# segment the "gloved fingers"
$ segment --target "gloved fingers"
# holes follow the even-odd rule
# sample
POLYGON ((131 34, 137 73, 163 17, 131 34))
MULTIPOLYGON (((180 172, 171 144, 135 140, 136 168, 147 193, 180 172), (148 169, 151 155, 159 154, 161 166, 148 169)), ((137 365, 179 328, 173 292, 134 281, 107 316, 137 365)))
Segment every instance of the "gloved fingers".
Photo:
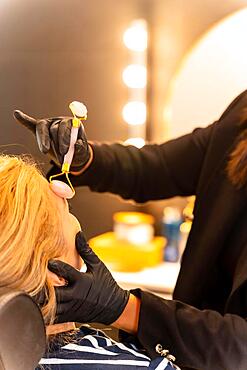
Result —
POLYGON ((83 146, 84 150, 87 149, 88 145, 87 139, 84 127, 84 126, 81 122, 81 124, 78 131, 78 142, 83 146))
POLYGON ((86 241, 85 237, 82 231, 81 231, 76 234, 76 248, 79 254, 82 258, 86 264, 89 272, 92 271, 94 266, 100 262, 101 263, 102 263, 98 257, 93 251, 89 245, 86 241))
POLYGON ((86 136, 84 126, 82 122, 81 122, 78 132, 78 138, 80 138, 84 140, 86 140, 86 136))
POLYGON ((67 313, 68 313, 68 311, 71 306, 71 301, 67 302, 64 302, 64 301, 60 303, 59 299, 57 302, 57 308, 56 313, 61 316, 67 313))
POLYGON ((73 301, 73 288, 72 288, 69 286, 57 286, 59 287, 55 287, 55 291, 57 303, 60 305, 62 305, 71 301, 72 299, 73 301))
POLYGON ((68 281, 68 285, 73 285, 79 278, 80 280, 80 272, 74 268, 70 265, 66 263, 59 260, 50 260, 48 263, 48 269, 52 272, 63 278, 68 281))
POLYGON ((68 316, 70 309, 70 304, 66 303, 59 303, 59 301, 57 301, 56 315, 55 322, 56 323, 61 323, 68 322, 68 316))
POLYGON ((87 142, 83 141, 82 139, 78 139, 75 144, 75 152, 78 159, 79 157, 81 162, 84 166, 86 164, 89 158, 87 146, 87 142))
POLYGON ((80 151, 82 155, 84 152, 84 156, 89 157, 88 152, 88 142, 84 139, 79 138, 79 140, 78 138, 75 144, 75 149, 76 153, 80 153, 80 151))
POLYGON ((19 110, 15 110, 13 114, 15 119, 21 123, 23 125, 30 130, 35 134, 36 130, 37 120, 32 117, 31 117, 27 115, 21 111, 19 110))
POLYGON ((50 143, 51 145, 51 150, 52 154, 54 157, 54 161, 56 165, 56 166, 60 167, 63 163, 63 156, 61 156, 57 148, 57 146, 52 139, 50 143))
POLYGON ((58 135, 59 121, 53 121, 49 128, 50 138, 52 141, 54 145, 55 143, 55 147, 57 151, 59 150, 58 145, 58 135))
POLYGON ((36 295, 32 296, 32 299, 40 306, 44 306, 47 300, 45 288, 43 287, 36 295))
POLYGON ((82 139, 77 139, 76 143, 75 144, 75 152, 78 153, 83 152, 82 147, 83 143, 82 139))
POLYGON ((64 156, 68 151, 70 143, 71 130, 72 124, 72 119, 65 118, 61 120, 61 121, 59 124, 57 136, 58 137, 58 141, 59 151, 62 156, 64 156))
POLYGON ((50 142, 49 131, 49 127, 46 120, 40 120, 37 125, 36 128, 36 136, 39 149, 42 153, 46 154, 50 149, 50 142))
POLYGON ((59 151, 58 134, 58 130, 60 122, 60 120, 54 120, 51 125, 49 129, 50 139, 52 150, 58 162, 58 163, 62 164, 63 160, 63 156, 61 155, 59 151))

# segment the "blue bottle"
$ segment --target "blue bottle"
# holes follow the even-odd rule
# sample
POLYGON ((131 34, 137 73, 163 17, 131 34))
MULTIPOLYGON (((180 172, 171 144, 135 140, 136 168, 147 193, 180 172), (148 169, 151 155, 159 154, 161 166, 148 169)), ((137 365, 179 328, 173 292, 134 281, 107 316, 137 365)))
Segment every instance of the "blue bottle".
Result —
POLYGON ((179 259, 179 252, 180 230, 180 226, 182 222, 181 212, 175 207, 165 207, 163 212, 162 227, 162 235, 168 240, 164 249, 164 260, 171 262, 177 262, 179 259))

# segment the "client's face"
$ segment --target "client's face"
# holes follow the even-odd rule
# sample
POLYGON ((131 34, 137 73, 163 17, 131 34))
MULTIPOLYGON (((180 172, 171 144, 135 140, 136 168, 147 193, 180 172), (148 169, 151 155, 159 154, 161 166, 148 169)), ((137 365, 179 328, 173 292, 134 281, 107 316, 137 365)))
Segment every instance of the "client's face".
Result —
MULTIPOLYGON (((81 269, 83 262, 78 253, 75 246, 75 236, 81 229, 79 222, 75 216, 70 213, 68 204, 67 200, 58 196, 52 192, 53 199, 59 210, 59 214, 61 215, 62 224, 67 252, 60 257, 59 259, 69 264, 75 268, 79 270, 81 269)), ((55 285, 63 285, 63 279, 59 279, 56 275, 49 272, 50 276, 54 282, 55 285)))
MULTIPOLYGON (((79 222, 75 216, 70 213, 68 203, 65 199, 58 196, 50 190, 55 204, 58 208, 60 216, 62 221, 62 225, 67 252, 58 259, 61 260, 69 264, 75 268, 79 270, 81 269, 83 262, 76 249, 75 244, 75 236, 81 229, 79 222)), ((46 332, 48 335, 66 331, 71 330, 75 328, 73 323, 64 323, 58 324, 50 325, 46 327, 46 332)), ((54 286, 61 286, 65 285, 65 280, 48 270, 48 275, 52 281, 54 286)))

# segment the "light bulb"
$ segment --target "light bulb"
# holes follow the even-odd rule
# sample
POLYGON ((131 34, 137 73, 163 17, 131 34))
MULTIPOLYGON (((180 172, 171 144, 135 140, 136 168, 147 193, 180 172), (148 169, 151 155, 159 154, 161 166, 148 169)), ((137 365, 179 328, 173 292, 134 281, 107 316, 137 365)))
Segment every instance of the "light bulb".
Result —
POLYGON ((144 20, 138 20, 133 22, 131 26, 124 32, 123 40, 126 47, 133 51, 142 52, 146 50, 147 49, 147 45, 148 39, 146 21, 144 20))
POLYGON ((146 67, 141 65, 135 64, 131 64, 124 69, 122 77, 124 82, 128 87, 133 88, 143 88, 146 86, 147 80, 147 74, 146 67))
POLYGON ((122 113, 124 121, 128 123, 130 125, 141 125, 145 123, 146 119, 146 105, 144 102, 136 101, 131 101, 124 106, 122 113))

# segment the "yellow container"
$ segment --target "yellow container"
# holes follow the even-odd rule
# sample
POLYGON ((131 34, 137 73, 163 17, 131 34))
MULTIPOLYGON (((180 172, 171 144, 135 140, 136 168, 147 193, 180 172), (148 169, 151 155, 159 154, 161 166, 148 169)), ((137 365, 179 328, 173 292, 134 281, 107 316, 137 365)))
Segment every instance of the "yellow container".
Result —
POLYGON ((142 223, 149 224, 153 224, 154 222, 154 217, 151 215, 140 212, 116 212, 113 216, 113 218, 114 222, 121 223, 129 224, 130 225, 134 225, 142 223))
POLYGON ((111 270, 126 272, 133 272, 142 270, 142 269, 154 266, 162 262, 163 258, 163 250, 166 242, 165 238, 159 236, 153 238, 150 242, 139 245, 130 243, 123 240, 118 240, 113 232, 107 232, 89 240, 89 244, 94 251, 107 265, 111 270))

